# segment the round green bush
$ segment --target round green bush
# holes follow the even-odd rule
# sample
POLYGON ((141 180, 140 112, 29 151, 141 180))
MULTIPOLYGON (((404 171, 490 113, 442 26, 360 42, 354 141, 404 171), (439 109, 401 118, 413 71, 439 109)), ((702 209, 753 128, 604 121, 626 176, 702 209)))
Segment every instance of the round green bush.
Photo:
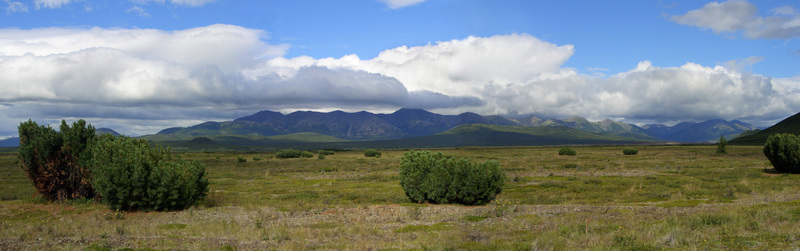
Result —
POLYGON ((382 154, 381 153, 380 151, 373 149, 366 149, 364 153, 365 157, 371 157, 380 158, 382 154))
POLYGON ((425 202, 436 203, 457 203, 467 205, 480 205, 487 204, 502 192, 502 188, 505 178, 504 172, 500 169, 498 161, 487 161, 479 164, 468 159, 457 160, 446 156, 440 152, 434 154, 428 151, 412 151, 405 153, 401 161, 400 182, 407 196, 412 202, 421 203, 425 202))
POLYGON ((164 211, 184 209, 196 204, 204 198, 208 191, 208 182, 203 164, 196 161, 188 161, 173 157, 169 149, 165 149, 159 146, 151 147, 150 143, 142 139, 135 139, 123 136, 116 137, 105 134, 98 137, 97 142, 91 146, 93 184, 103 203, 115 209, 124 210, 164 211))
POLYGON ((638 154, 638 150, 637 149, 627 148, 625 149, 623 149, 623 154, 626 155, 636 155, 638 154))
POLYGON ((564 147, 559 150, 558 154, 561 155, 575 156, 576 155, 576 151, 573 149, 568 147, 564 147))
POLYGON ((276 158, 282 159, 291 158, 309 158, 313 157, 314 154, 310 152, 306 151, 290 149, 284 149, 280 150, 274 154, 276 158))
POLYGON ((798 136, 791 134, 774 134, 769 136, 763 150, 764 153, 774 167, 776 171, 783 173, 800 173, 800 139, 798 136))

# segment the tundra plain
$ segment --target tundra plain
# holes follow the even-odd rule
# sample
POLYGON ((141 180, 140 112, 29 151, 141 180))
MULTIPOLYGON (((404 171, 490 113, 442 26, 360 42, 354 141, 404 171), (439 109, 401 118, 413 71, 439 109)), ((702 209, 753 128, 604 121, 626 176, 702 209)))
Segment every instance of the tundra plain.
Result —
POLYGON ((476 250, 671 250, 730 249, 786 250, 800 248, 800 175, 774 173, 760 146, 728 146, 728 154, 716 154, 716 146, 574 146, 578 156, 558 156, 559 147, 474 147, 431 149, 458 158, 469 158, 476 161, 498 160, 507 177, 503 191, 491 204, 480 206, 419 204, 408 200, 399 184, 399 164, 405 150, 383 150, 381 158, 366 158, 362 151, 339 151, 322 159, 271 159, 268 152, 182 152, 183 158, 200 160, 205 164, 210 183, 209 195, 201 204, 186 210, 170 212, 130 212, 114 211, 91 199, 51 203, 40 198, 19 166, 15 153, 0 153, 0 249, 135 250, 169 249, 210 250, 290 249, 421 250, 463 249, 476 250), (638 155, 623 155, 623 148, 639 149, 638 155))

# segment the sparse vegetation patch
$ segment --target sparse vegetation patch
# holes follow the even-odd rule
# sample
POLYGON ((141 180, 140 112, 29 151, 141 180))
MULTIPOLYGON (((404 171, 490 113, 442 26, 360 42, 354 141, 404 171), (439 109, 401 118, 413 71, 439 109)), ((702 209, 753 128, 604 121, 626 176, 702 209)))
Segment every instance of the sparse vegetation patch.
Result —
POLYGON ((313 153, 306 151, 290 149, 283 149, 281 150, 280 150, 274 154, 275 157, 280 159, 295 158, 311 158, 313 157, 313 153))

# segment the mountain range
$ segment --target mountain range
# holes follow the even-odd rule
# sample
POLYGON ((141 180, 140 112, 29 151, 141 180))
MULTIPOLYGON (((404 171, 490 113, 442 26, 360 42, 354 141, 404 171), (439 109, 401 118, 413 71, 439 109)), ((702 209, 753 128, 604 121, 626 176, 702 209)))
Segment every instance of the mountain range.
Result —
POLYGON ((473 113, 464 113, 457 115, 441 115, 418 109, 401 109, 391 114, 375 114, 367 112, 348 113, 340 111, 325 113, 306 111, 294 112, 286 115, 271 111, 262 111, 252 115, 225 122, 208 122, 185 128, 169 128, 161 131, 156 135, 185 135, 192 136, 215 135, 248 135, 271 136, 307 132, 312 132, 348 140, 370 140, 393 139, 431 135, 442 132, 460 125, 465 124, 516 125, 513 121, 497 116, 483 116, 473 113))
POLYGON ((165 129, 156 134, 144 137, 153 140, 187 140, 198 136, 219 135, 228 135, 271 136, 298 133, 315 133, 347 140, 386 140, 435 135, 462 125, 475 124, 527 127, 566 127, 590 133, 622 137, 640 140, 657 141, 702 142, 716 141, 722 133, 728 138, 732 138, 745 131, 758 129, 753 126, 739 121, 711 120, 699 123, 685 122, 673 126, 657 125, 646 125, 642 127, 608 119, 592 123, 583 117, 573 117, 566 119, 544 119, 533 116, 511 119, 500 116, 483 116, 473 113, 464 113, 457 115, 441 115, 418 109, 404 108, 390 114, 375 114, 363 111, 354 113, 338 111, 326 113, 307 111, 300 111, 287 114, 271 111, 263 111, 231 121, 219 122, 207 122, 189 127, 178 127, 165 129))
MULTIPOLYGON (((639 126, 609 119, 593 122, 578 116, 565 119, 545 119, 534 116, 508 118, 501 116, 484 116, 469 112, 456 115, 442 115, 419 109, 404 108, 389 114, 376 114, 364 111, 351 113, 341 111, 327 112, 299 111, 287 114, 271 111, 263 111, 230 121, 216 122, 205 122, 194 126, 169 128, 152 135, 140 136, 149 141, 172 142, 178 146, 183 142, 194 146, 215 147, 219 145, 236 145, 280 148, 288 145, 318 147, 313 144, 324 143, 328 146, 345 148, 376 147, 438 147, 476 145, 486 146, 501 145, 526 145, 632 143, 667 141, 678 142, 716 142, 721 134, 730 139, 742 134, 760 137, 757 141, 763 143, 767 137, 762 134, 772 132, 770 128, 760 131, 755 127, 737 120, 729 121, 716 119, 698 123, 685 122, 670 126, 655 124, 639 126)), ((19 145, 19 138, 0 140, 0 147, 14 147, 19 145)), ((111 129, 100 128, 95 132, 120 135, 111 129)), ((786 120, 795 123, 800 123, 800 117, 796 115, 786 120)), ((741 142, 737 139, 731 142, 741 142)))

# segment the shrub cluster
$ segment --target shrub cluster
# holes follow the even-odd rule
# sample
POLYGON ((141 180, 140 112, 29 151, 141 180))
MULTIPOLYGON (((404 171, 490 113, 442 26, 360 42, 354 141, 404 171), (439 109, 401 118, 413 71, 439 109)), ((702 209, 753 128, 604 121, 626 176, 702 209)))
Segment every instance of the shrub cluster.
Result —
POLYGON ((400 183, 410 201, 420 203, 424 202, 439 203, 456 203, 468 205, 478 205, 487 204, 502 192, 502 188, 505 178, 504 172, 500 169, 497 161, 487 161, 479 164, 468 159, 456 159, 446 156, 440 152, 433 154, 428 151, 411 151, 406 153, 401 161, 400 183))
POLYGON ((332 150, 319 150, 318 153, 318 155, 333 155, 336 153, 332 150))
POLYGON ((282 149, 275 153, 275 157, 280 159, 293 158, 309 158, 313 157, 313 153, 306 151, 290 149, 282 149))
POLYGON ((769 136, 763 150, 764 153, 774 167, 776 171, 783 173, 800 173, 800 137, 792 134, 774 134, 769 136))
POLYGON ((368 149, 364 151, 364 155, 367 157, 371 157, 380 158, 382 154, 380 151, 373 149, 368 149))
POLYGON ((561 155, 575 156, 576 155, 576 151, 573 149, 568 147, 564 147, 559 150, 558 154, 561 155))
POLYGON ((92 144, 90 151, 94 187, 104 203, 115 209, 128 210, 175 210, 184 209, 194 205, 205 197, 208 191, 208 181, 205 175, 205 167, 197 161, 188 161, 173 157, 169 149, 165 149, 159 146, 152 147, 150 143, 142 139, 135 139, 123 136, 116 137, 105 134, 98 137, 96 144, 92 144))
POLYGON ((626 155, 636 155, 638 154, 638 150, 636 149, 630 148, 626 148, 624 149, 623 150, 623 154, 626 155))
POLYGON ((91 183, 91 171, 87 163, 88 158, 87 148, 95 137, 95 128, 90 125, 87 126, 85 120, 78 120, 70 127, 63 119, 58 132, 49 126, 39 125, 30 119, 27 122, 22 122, 18 128, 20 140, 19 152, 18 156, 20 165, 39 193, 45 198, 51 201, 80 198, 93 198, 95 193, 91 183))

